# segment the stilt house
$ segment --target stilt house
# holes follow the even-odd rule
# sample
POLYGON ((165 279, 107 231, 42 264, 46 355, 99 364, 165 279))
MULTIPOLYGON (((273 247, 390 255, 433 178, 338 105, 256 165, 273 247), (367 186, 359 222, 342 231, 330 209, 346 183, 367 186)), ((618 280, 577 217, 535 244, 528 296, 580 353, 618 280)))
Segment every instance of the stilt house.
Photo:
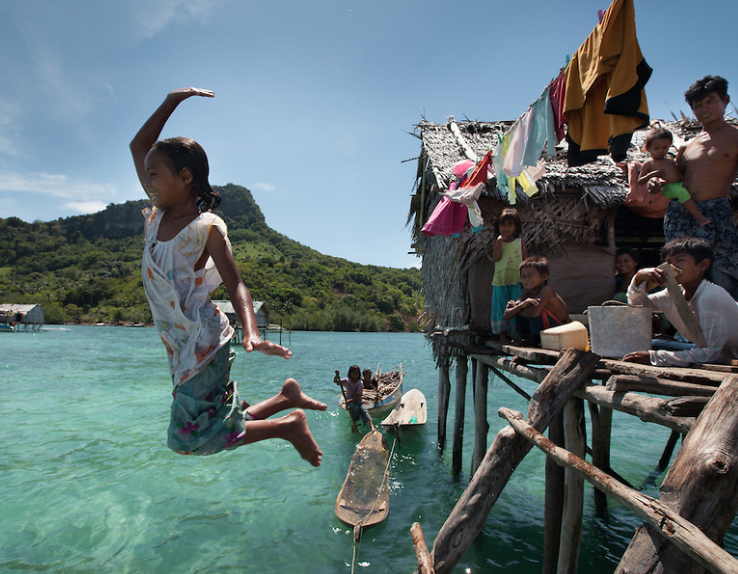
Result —
MULTIPOLYGON (((520 216, 528 254, 546 256, 550 263, 549 282, 567 303, 571 314, 582 314, 589 305, 598 305, 611 298, 614 292, 614 260, 617 247, 634 247, 642 252, 642 263, 655 264, 663 239, 662 219, 642 217, 624 205, 629 189, 627 169, 616 165, 607 155, 582 167, 568 167, 565 147, 560 147, 552 160, 543 159, 545 172, 536 183, 538 192, 529 197, 518 188, 516 207, 520 216)), ((498 190, 496 176, 490 176, 478 202, 484 221, 482 228, 473 231, 468 222, 459 237, 425 236, 420 230, 454 179, 453 166, 466 159, 480 160, 488 150, 496 148, 500 136, 508 131, 513 122, 454 121, 451 116, 445 126, 423 120, 416 128, 422 143, 409 219, 412 225, 413 246, 422 259, 422 275, 425 299, 425 315, 429 331, 452 330, 488 331, 490 327, 491 282, 494 270, 492 247, 497 234, 495 222, 502 210, 510 206, 508 198, 498 190)), ((701 130, 698 124, 686 120, 682 122, 661 123, 682 140, 688 140, 701 130)), ((645 162, 649 157, 641 149, 646 130, 634 134, 627 162, 645 162)), ((436 359, 454 351, 439 343, 433 345, 436 359)))

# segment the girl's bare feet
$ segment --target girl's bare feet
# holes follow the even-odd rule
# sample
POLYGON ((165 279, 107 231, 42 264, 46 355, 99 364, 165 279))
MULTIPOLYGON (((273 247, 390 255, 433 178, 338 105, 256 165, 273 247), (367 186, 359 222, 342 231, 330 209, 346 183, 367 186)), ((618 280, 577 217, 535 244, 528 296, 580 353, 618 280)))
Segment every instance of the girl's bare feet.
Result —
POLYGON ((320 466, 322 457, 322 453, 309 430, 305 414, 301 409, 297 409, 284 417, 287 427, 284 438, 291 442, 303 459, 307 461, 312 465, 316 467, 320 466))
POLYGON ((306 409, 323 411, 327 410, 327 405, 312 398, 303 393, 299 384, 295 379, 290 378, 286 380, 280 392, 280 394, 288 400, 289 404, 289 408, 297 407, 306 409))

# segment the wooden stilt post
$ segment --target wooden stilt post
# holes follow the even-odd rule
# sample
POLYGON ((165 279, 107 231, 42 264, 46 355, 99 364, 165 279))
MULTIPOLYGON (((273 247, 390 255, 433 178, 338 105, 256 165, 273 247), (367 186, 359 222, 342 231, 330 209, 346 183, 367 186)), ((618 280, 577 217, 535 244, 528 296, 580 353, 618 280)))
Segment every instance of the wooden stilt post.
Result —
MULTIPOLYGON (((567 468, 565 472, 564 506, 562 519, 557 574, 576 574, 582 535, 584 479, 572 470, 567 468)), ((564 408, 564 430, 566 450, 583 460, 586 443, 584 433, 584 407, 582 399, 574 397, 570 399, 564 408)))
MULTIPOLYGON (((603 471, 607 472, 610 466, 611 431, 612 423, 612 410, 604 406, 598 407, 596 403, 588 402, 592 427, 592 461, 593 465, 603 471)), ((605 513, 607 509, 607 495, 596 488, 594 494, 595 508, 597 513, 601 515, 605 513)))
MULTIPOLYGON (((559 464, 578 472, 590 483, 606 492, 618 502, 642 517, 663 536, 684 551, 689 553, 713 574, 738 574, 738 561, 704 534, 699 528, 670 509, 667 504, 626 486, 587 462, 556 446, 524 421, 519 413, 503 407, 498 410, 499 415, 507 420, 517 432, 524 436, 559 464)), ((647 571, 663 573, 682 572, 679 570, 671 570, 667 568, 647 571)), ((627 572, 647 572, 638 568, 627 572)))
POLYGON ((455 415, 452 457, 452 470, 455 474, 461 472, 462 462, 463 440, 466 390, 466 386, 468 371, 468 363, 466 355, 461 355, 456 358, 456 382, 455 405, 455 415))
POLYGON ((418 568, 419 574, 434 574, 431 557, 427 547, 421 526, 417 521, 411 527, 411 534, 418 562, 418 568))
MULTIPOLYGON (((732 376, 726 378, 696 421, 683 443, 660 489, 660 499, 668 508, 693 524, 712 540, 720 544, 738 509, 738 452, 735 447, 738 442, 738 377, 732 376)), ((625 574, 676 572, 683 574, 695 574, 705 569, 673 544, 668 543, 649 526, 643 525, 638 530, 621 560, 615 573, 625 574)))
MULTIPOLYGON (((564 502, 565 469, 547 456, 545 466, 545 496, 544 523, 543 574, 556 574, 557 570, 564 502)), ((550 441, 560 447, 565 445, 563 413, 557 413, 550 423, 548 436, 550 441)))
MULTIPOLYGON (((532 447, 525 439, 518 436, 512 428, 505 428, 499 432, 489 448, 479 468, 436 537, 432 552, 436 574, 450 573, 472 542, 482 530, 490 511, 514 470, 532 447)), ((539 431, 545 430, 555 414, 559 411, 577 388, 585 381, 600 359, 598 355, 569 348, 563 354, 556 365, 539 386, 529 405, 529 423, 539 431)))
POLYGON ((440 451, 444 450, 446 441, 447 419, 449 405, 450 389, 449 362, 448 358, 444 358, 439 368, 438 399, 438 447, 440 451))
POLYGON ((475 361, 477 363, 475 383, 474 414, 475 412, 475 440, 470 476, 473 476, 482 460, 487 448, 487 439, 489 427, 487 415, 488 391, 489 367, 483 363, 475 361))

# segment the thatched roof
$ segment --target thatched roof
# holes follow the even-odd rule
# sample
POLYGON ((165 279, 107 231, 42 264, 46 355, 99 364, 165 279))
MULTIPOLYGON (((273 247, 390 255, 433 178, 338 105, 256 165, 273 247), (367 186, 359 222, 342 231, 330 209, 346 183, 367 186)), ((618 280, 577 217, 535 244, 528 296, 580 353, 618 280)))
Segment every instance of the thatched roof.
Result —
MULTIPOLYGON (((467 159, 480 160, 489 149, 496 150, 500 137, 511 128, 513 121, 486 122, 472 121, 457 122, 450 116, 447 125, 442 125, 422 120, 415 128, 423 143, 421 161, 427 158, 426 169, 434 173, 438 187, 445 188, 454 180, 453 167, 457 162, 467 159), (458 135, 454 133, 458 128, 458 135)), ((604 209, 623 203, 628 190, 628 183, 624 173, 608 156, 603 156, 593 163, 578 167, 568 167, 566 156, 567 146, 564 140, 557 147, 557 156, 549 161, 544 153, 545 174, 536 182, 540 193, 549 194, 565 189, 577 189, 604 209)), ((672 131, 677 139, 688 140, 701 131, 701 127, 695 120, 683 120, 679 122, 657 122, 672 131)), ((640 130, 634 133, 626 161, 645 161, 650 158, 641 149, 647 130, 640 130)), ((488 181, 486 196, 496 200, 505 200, 496 187, 496 178, 488 181)), ((525 201, 528 197, 520 193, 517 200, 525 201)))

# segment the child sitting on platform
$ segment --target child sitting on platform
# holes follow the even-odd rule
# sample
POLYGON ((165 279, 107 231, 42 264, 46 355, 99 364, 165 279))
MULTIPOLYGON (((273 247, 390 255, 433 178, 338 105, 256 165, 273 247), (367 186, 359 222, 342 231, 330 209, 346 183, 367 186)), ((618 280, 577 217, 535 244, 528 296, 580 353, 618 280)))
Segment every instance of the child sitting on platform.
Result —
POLYGON ((504 315, 504 319, 509 320, 517 316, 518 329, 524 341, 528 341, 536 345, 540 344, 540 332, 545 329, 570 322, 566 303, 554 290, 548 283, 549 269, 546 257, 534 256, 525 259, 520 265, 520 276, 523 289, 520 298, 516 301, 508 301, 504 315))
MULTIPOLYGON (((682 350, 657 350, 632 352, 623 357, 623 361, 662 366, 687 366, 692 363, 714 363, 726 358, 738 358, 738 304, 725 289, 708 281, 714 255, 712 247, 705 240, 683 236, 666 244, 662 250, 663 260, 682 271, 675 279, 681 285, 685 298, 696 318, 707 345, 701 348, 692 345, 682 350)), ((637 271, 628 289, 628 299, 631 304, 647 305, 657 312, 663 312, 682 336, 692 341, 693 336, 679 314, 677 308, 668 291, 664 290, 651 294, 646 293, 646 285, 650 282, 665 284, 666 272, 658 268, 646 268, 637 271)))

